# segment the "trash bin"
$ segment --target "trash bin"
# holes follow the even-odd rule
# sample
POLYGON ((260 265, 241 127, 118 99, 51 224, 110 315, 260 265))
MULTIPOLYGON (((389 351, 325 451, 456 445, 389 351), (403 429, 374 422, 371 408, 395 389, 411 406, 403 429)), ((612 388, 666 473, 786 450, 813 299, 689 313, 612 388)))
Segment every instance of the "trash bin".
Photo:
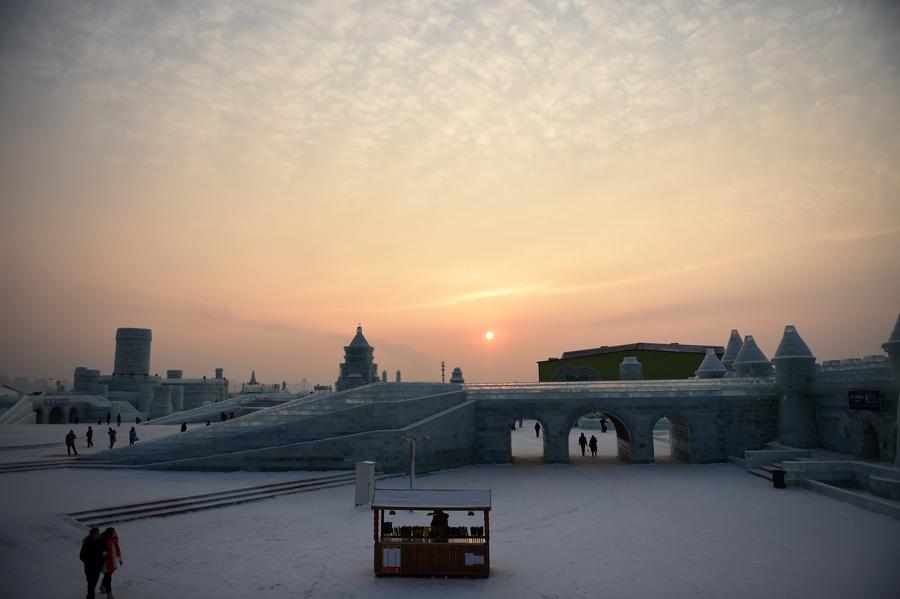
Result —
POLYGON ((773 487, 779 489, 785 489, 785 471, 782 469, 776 469, 772 471, 773 487))

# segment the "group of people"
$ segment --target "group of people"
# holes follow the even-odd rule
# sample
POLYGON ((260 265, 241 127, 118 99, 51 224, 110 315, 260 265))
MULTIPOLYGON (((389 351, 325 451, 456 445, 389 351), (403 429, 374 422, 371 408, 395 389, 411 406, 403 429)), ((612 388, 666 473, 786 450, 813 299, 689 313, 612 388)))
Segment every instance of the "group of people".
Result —
POLYGON ((595 435, 590 436, 592 437, 588 441, 583 431, 578 439, 578 443, 580 447, 582 456, 586 456, 586 447, 589 447, 592 457, 596 457, 598 452, 598 441, 595 435))
POLYGON ((101 574, 104 574, 100 586, 101 593, 105 593, 109 599, 112 599, 112 576, 116 569, 123 564, 121 551, 117 534, 114 528, 110 527, 101 532, 98 528, 91 528, 89 534, 82 542, 79 559, 83 562, 87 585, 87 599, 94 599, 96 586, 101 574))
MULTIPOLYGON (((77 449, 75 443, 77 436, 71 428, 65 438, 65 442, 68 456, 78 455, 77 449)), ((117 440, 117 431, 110 426, 107 433, 109 440, 109 449, 113 448, 117 440)), ((86 443, 86 447, 90 448, 94 446, 93 441, 94 431, 90 424, 85 434, 86 443)), ((131 427, 129 434, 129 445, 134 445, 139 439, 135 427, 131 427)))

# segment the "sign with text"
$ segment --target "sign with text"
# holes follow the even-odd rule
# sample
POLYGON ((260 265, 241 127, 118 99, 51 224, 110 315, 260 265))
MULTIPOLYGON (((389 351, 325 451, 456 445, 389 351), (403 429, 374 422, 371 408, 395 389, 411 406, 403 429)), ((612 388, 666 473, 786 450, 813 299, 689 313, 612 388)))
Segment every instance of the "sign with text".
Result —
POLYGON ((858 410, 879 411, 881 407, 880 400, 880 393, 876 390, 852 390, 848 392, 848 406, 850 410, 858 410))

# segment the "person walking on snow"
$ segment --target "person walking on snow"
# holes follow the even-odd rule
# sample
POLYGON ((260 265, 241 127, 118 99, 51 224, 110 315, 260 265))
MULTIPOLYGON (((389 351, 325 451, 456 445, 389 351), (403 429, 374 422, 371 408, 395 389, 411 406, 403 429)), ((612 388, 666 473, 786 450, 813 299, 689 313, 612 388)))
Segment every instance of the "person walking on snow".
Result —
POLYGON ((79 558, 83 562, 87 585, 87 599, 95 599, 95 588, 100 577, 101 571, 104 561, 105 544, 98 528, 91 528, 88 536, 83 539, 79 558))
POLYGON ((117 417, 117 426, 121 426, 122 421, 121 414, 118 414, 117 417))
POLYGON ((89 424, 86 434, 87 446, 88 448, 93 447, 93 430, 91 426, 89 424))
POLYGON ((108 411, 106 415, 106 423, 109 427, 111 420, 111 413, 108 411))
POLYGON ((71 456, 73 452, 76 456, 78 455, 77 450, 75 446, 76 435, 71 429, 66 436, 65 440, 67 451, 67 455, 71 456))
POLYGON ((583 432, 582 432, 578 440, 578 443, 580 447, 582 456, 584 457, 587 444, 587 440, 583 432))
POLYGON ((541 424, 538 422, 536 422, 534 426, 536 437, 539 438, 540 436, 541 424))
POLYGON ((187 427, 186 422, 183 422, 180 430, 181 432, 185 432, 187 431, 187 427))
POLYGON ((110 427, 108 432, 109 442, 109 448, 112 449, 116 441, 116 438, 117 434, 115 430, 111 427, 110 427))
POLYGON ((129 444, 133 446, 137 439, 137 435, 136 431, 134 427, 131 427, 130 431, 129 432, 129 444))
POLYGON ((591 453, 592 457, 596 457, 598 449, 598 444, 596 436, 593 434, 588 443, 591 453))
POLYGON ((105 545, 104 548, 105 560, 102 567, 103 577, 100 588, 101 592, 106 593, 109 598, 112 599, 111 581, 112 575, 117 568, 116 560, 119 566, 123 565, 118 537, 114 528, 110 527, 105 530, 102 535, 102 539, 105 545))

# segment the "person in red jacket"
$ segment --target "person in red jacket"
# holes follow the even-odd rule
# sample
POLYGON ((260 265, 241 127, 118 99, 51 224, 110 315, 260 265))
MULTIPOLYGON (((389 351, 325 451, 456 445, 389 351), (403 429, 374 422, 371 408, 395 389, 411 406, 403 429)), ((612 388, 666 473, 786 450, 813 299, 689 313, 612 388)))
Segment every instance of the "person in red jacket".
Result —
POLYGON ((102 569, 103 575, 100 588, 101 592, 105 593, 112 598, 111 583, 111 578, 117 567, 116 561, 118 565, 122 565, 121 552, 119 544, 118 537, 114 528, 108 527, 102 534, 102 538, 105 544, 105 558, 102 569))

